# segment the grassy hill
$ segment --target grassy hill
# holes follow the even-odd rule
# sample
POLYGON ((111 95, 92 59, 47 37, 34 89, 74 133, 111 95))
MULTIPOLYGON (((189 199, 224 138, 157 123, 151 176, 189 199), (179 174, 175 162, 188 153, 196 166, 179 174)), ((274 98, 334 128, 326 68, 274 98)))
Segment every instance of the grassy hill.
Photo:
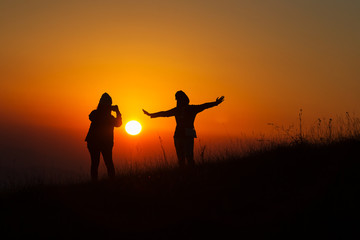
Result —
POLYGON ((284 237, 291 239, 315 238, 324 239, 354 239, 358 237, 358 211, 360 187, 360 140, 349 139, 327 144, 299 144, 274 147, 270 150, 258 151, 242 158, 235 157, 221 161, 202 164, 190 169, 159 169, 137 175, 119 176, 111 181, 105 180, 94 183, 87 183, 68 185, 54 185, 33 187, 14 192, 1 193, 1 233, 8 238, 92 239, 203 239, 211 237, 225 239, 233 238, 284 237))

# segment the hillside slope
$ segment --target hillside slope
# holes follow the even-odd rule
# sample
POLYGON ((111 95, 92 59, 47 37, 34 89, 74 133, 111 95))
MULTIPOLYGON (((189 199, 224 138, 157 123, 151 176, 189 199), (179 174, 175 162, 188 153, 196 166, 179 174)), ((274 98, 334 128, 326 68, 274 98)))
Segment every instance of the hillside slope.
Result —
POLYGON ((355 140, 347 140, 327 145, 302 145, 277 147, 271 150, 254 153, 244 158, 236 158, 200 165, 192 169, 162 169, 138 175, 120 176, 112 181, 105 180, 97 183, 91 183, 56 186, 39 186, 12 193, 1 193, 1 232, 10 238, 31 237, 69 239, 91 239, 95 238, 106 239, 195 239, 210 237, 230 238, 247 236, 268 238, 272 236, 300 239, 311 236, 323 239, 334 238, 356 239, 358 226, 358 212, 360 181, 360 142, 355 140))

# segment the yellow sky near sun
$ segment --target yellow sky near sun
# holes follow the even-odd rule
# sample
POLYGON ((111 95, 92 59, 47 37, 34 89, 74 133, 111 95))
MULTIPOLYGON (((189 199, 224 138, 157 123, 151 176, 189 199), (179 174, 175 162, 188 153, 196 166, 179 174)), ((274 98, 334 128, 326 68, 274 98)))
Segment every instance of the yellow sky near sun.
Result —
POLYGON ((208 134, 239 134, 243 132, 266 131, 268 121, 287 124, 296 122, 299 109, 303 108, 305 117, 311 122, 320 117, 359 111, 360 93, 360 34, 359 3, 352 1, 332 1, 317 3, 302 1, 249 1, 43 1, 1 1, 0 77, 1 83, 0 110, 3 122, 14 123, 26 117, 26 124, 85 130, 89 127, 88 114, 95 108, 102 93, 108 92, 123 114, 125 121, 135 119, 142 123, 145 131, 174 131, 175 119, 163 119, 151 120, 142 114, 142 107, 151 112, 170 109, 176 105, 174 95, 177 90, 184 90, 189 96, 192 104, 199 104, 215 100, 217 96, 225 95, 225 102, 218 107, 201 113, 196 122, 197 131, 208 134))

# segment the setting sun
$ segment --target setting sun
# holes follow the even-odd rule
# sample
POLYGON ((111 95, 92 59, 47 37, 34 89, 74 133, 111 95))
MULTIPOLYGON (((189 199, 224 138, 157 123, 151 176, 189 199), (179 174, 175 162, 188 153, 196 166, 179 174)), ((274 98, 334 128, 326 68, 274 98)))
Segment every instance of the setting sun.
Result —
POLYGON ((125 129, 128 134, 132 135, 136 135, 140 133, 142 128, 141 124, 137 121, 133 120, 131 121, 130 121, 126 124, 125 129))

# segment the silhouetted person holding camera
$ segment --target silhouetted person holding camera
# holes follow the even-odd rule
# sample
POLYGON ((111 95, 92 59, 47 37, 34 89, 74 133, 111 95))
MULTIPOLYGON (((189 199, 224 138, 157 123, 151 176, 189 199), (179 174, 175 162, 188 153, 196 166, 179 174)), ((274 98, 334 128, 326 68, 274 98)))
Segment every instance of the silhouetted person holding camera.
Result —
POLYGON ((194 127, 194 122, 196 115, 200 112, 204 110, 218 105, 224 101, 224 96, 216 99, 216 101, 202 104, 200 105, 189 105, 189 99, 187 95, 182 91, 177 91, 175 97, 177 102, 177 106, 171 110, 154 113, 149 113, 143 109, 144 114, 148 115, 152 118, 161 117, 168 117, 175 116, 176 123, 176 127, 174 135, 174 142, 178 159, 179 164, 180 168, 185 166, 185 158, 189 166, 194 166, 194 156, 193 152, 194 146, 194 140, 197 136, 194 127))
POLYGON ((109 178, 113 178, 115 175, 115 171, 112 156, 112 152, 114 141, 114 127, 120 127, 122 124, 122 117, 117 105, 112 106, 112 100, 108 93, 104 93, 101 97, 98 105, 96 110, 92 111, 89 116, 91 123, 88 133, 85 140, 91 157, 91 179, 95 181, 98 179, 98 169, 100 161, 100 154, 102 154, 108 173, 109 178), (116 117, 112 116, 111 111, 113 111, 116 113, 116 117))

